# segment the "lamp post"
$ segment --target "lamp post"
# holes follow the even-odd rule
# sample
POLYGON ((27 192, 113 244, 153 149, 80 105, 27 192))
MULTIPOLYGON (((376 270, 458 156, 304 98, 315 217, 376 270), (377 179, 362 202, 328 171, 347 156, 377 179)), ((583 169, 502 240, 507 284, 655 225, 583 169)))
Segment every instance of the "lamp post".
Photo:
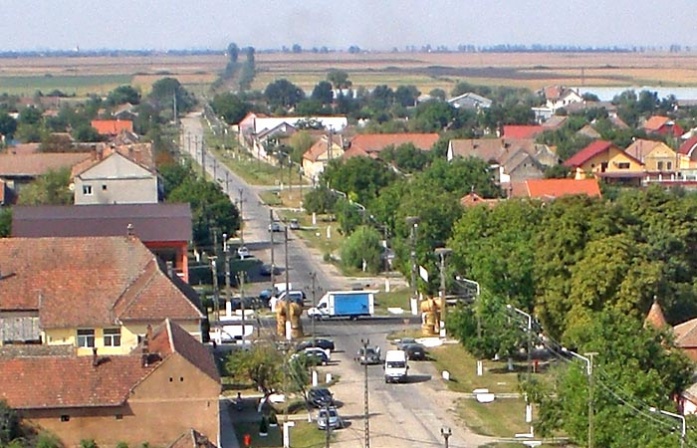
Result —
POLYGON ((440 431, 441 434, 444 439, 444 447, 447 448, 449 447, 449 439, 452 434, 452 430, 448 427, 442 427, 440 431))
MULTIPOLYGON (((407 224, 410 226, 410 248, 411 270, 411 283, 412 291, 411 300, 417 300, 418 293, 417 289, 416 260, 416 233, 420 219, 419 217, 415 216, 408 216, 406 219, 407 224)), ((411 308, 411 301, 409 305, 411 308)))
POLYGON ((659 409, 655 407, 650 407, 649 409, 651 412, 663 414, 681 420, 681 436, 680 447, 683 448, 684 446, 686 435, 686 421, 684 416, 679 414, 659 409))
POLYGON ((562 351, 571 355, 572 356, 585 362, 587 366, 586 372, 588 377, 589 396, 588 401, 588 429, 587 444, 588 448, 593 448, 593 395, 594 391, 593 372, 593 365, 594 357, 599 353, 593 352, 585 353, 585 356, 574 352, 562 347, 562 351))
POLYGON ((440 257, 440 290, 439 294, 440 296, 441 314, 440 318, 441 332, 441 337, 446 338, 445 320, 447 307, 446 300, 445 269, 446 267, 446 256, 452 253, 452 249, 448 248, 436 248, 434 252, 440 257))
POLYGON ((525 312, 508 304, 507 309, 514 311, 519 314, 527 318, 528 323, 527 326, 527 381, 529 382, 531 378, 531 373, 532 369, 531 360, 532 338, 532 316, 525 312))

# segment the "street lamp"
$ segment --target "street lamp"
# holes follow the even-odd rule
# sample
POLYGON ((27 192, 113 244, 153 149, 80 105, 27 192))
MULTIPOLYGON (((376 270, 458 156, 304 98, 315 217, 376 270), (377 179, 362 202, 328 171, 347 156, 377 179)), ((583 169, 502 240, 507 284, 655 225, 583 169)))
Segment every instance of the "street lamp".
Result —
POLYGON ((508 304, 507 309, 515 312, 527 318, 528 323, 527 326, 527 381, 529 382, 531 378, 531 360, 532 338, 532 316, 526 312, 512 306, 513 305, 508 304))
POLYGON ((585 356, 579 354, 562 347, 561 351, 585 362, 587 366, 586 372, 588 377, 589 396, 588 401, 588 429, 587 444, 588 448, 593 448, 593 394, 594 390, 593 373, 593 365, 594 357, 599 353, 593 352, 586 353, 585 356))
MULTIPOLYGON (((415 216, 408 216, 406 219, 407 224, 410 226, 410 248, 411 270, 411 281, 412 291, 411 300, 417 300, 418 293, 417 288, 416 265, 416 233, 420 219, 419 217, 415 216)), ((409 305, 411 308, 411 301, 409 305)))
POLYGON ((681 420, 681 436, 680 447, 683 448, 684 446, 686 435, 686 421, 684 416, 679 414, 659 409, 655 407, 650 407, 649 410, 654 413, 658 413, 662 414, 681 420))
POLYGON ((439 430, 441 434, 444 439, 444 447, 447 448, 449 447, 449 439, 452 434, 452 430, 448 427, 443 427, 439 430))
POLYGON ((440 319, 441 331, 441 337, 446 338, 445 320, 447 304, 446 303, 446 296, 445 273, 446 263, 445 261, 448 254, 452 253, 452 249, 448 248, 436 248, 434 252, 440 257, 440 293, 441 315, 440 319))

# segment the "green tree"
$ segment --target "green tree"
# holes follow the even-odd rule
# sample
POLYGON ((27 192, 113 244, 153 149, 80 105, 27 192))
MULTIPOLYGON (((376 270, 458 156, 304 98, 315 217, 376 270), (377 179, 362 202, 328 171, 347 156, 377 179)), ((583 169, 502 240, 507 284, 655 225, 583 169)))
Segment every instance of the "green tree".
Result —
POLYGON ((230 43, 227 48, 227 54, 230 62, 235 63, 238 61, 239 54, 240 50, 236 43, 230 43))
POLYGON ((357 227, 343 243, 340 250, 341 258, 341 262, 343 266, 362 269, 364 262, 367 271, 374 274, 379 272, 382 264, 382 257, 381 235, 375 228, 363 225, 357 227))
POLYGON ((311 99, 318 101, 324 105, 328 105, 332 104, 333 100, 333 96, 332 83, 325 81, 320 81, 314 88, 311 95, 311 99))
POLYGON ((103 138, 96 129, 89 125, 83 125, 74 129, 72 133, 74 139, 79 142, 96 142, 103 141, 103 138))
POLYGON ((275 108, 281 107, 286 108, 295 107, 305 96, 301 88, 292 83, 286 79, 279 79, 267 85, 266 89, 264 91, 264 97, 270 107, 275 108))
POLYGON ((256 344, 249 350, 245 350, 237 351, 229 355, 226 359, 225 366, 226 370, 236 382, 243 384, 250 382, 266 396, 277 390, 283 390, 283 355, 270 344, 256 344))
POLYGON ((416 86, 412 85, 405 86, 401 85, 395 90, 394 95, 395 102, 400 105, 404 107, 408 107, 415 106, 420 93, 416 86))
POLYGON ((0 399, 0 446, 4 446, 8 444, 13 440, 21 436, 21 432, 19 416, 16 411, 9 406, 6 401, 0 399))
POLYGON ((53 434, 45 431, 41 431, 38 435, 36 439, 35 448, 63 448, 63 445, 59 438, 53 434))
POLYGON ((298 164, 302 163, 302 158, 305 153, 314 144, 314 140, 311 134, 308 131, 302 130, 292 135, 289 140, 289 144, 292 149, 291 154, 291 160, 298 164))
POLYGON ((330 187, 350 195, 355 195, 356 201, 364 205, 377 196, 380 189, 388 185, 396 179, 395 173, 382 163, 376 160, 365 157, 354 157, 343 161, 339 160, 335 160, 331 161, 321 176, 321 182, 330 187))
POLYGON ((446 93, 443 89, 437 88, 430 90, 429 95, 433 98, 441 101, 445 101, 446 97, 446 93))
POLYGON ((122 85, 109 92, 106 99, 106 105, 112 106, 124 104, 129 103, 135 105, 140 104, 141 95, 139 91, 135 88, 129 85, 122 85))
POLYGON ((327 76, 327 80, 332 84, 335 89, 345 89, 350 88, 352 84, 350 80, 347 72, 342 70, 333 69, 328 72, 327 76))
POLYGON ((18 119, 20 124, 37 125, 41 123, 42 119, 42 112, 37 107, 29 106, 22 109, 19 114, 18 119))
POLYGON ((0 238, 12 236, 11 235, 12 211, 11 208, 0 208, 0 238))
POLYGON ((2 135, 11 138, 13 137, 17 129, 17 121, 11 116, 5 112, 0 112, 0 135, 2 135))
POLYGON ((295 108, 295 113, 301 116, 308 116, 330 114, 332 109, 326 107, 319 101, 311 99, 304 99, 299 102, 295 108))
POLYGON ((43 134, 44 130, 40 125, 36 124, 29 124, 20 122, 15 133, 15 137, 19 140, 24 143, 36 143, 41 141, 43 134))
POLYGON ((455 120, 458 113, 454 107, 448 103, 439 101, 428 101, 418 105, 415 114, 415 130, 422 132, 438 132, 444 129, 455 120))
POLYGON ((217 116, 222 116, 228 124, 237 124, 244 118, 251 109, 251 104, 244 101, 237 95, 230 92, 215 95, 211 103, 211 107, 217 116))
POLYGON ((62 169, 55 171, 49 171, 22 189, 19 195, 18 203, 22 205, 67 205, 74 203, 73 194, 69 189, 70 181, 70 169, 62 169))
POLYGON ((427 153, 417 148, 411 143, 406 143, 397 147, 391 146, 383 149, 380 154, 380 158, 386 162, 391 163, 399 169, 407 173, 421 172, 426 167, 429 162, 429 157, 427 153))
POLYGON ((327 214, 334 211, 338 196, 323 185, 311 190, 304 196, 303 205, 307 213, 327 214))
POLYGON ((195 99, 181 84, 176 78, 166 77, 154 82, 148 97, 152 103, 156 105, 157 109, 161 111, 165 109, 168 113, 173 110, 174 99, 176 98, 178 113, 184 113, 189 111, 195 106, 195 99))
POLYGON ((336 202, 333 208, 336 215, 340 230, 345 235, 350 235, 364 220, 361 210, 351 201, 340 197, 336 202))
POLYGON ((80 448, 98 448, 98 446, 94 440, 92 439, 82 439, 80 442, 80 448))

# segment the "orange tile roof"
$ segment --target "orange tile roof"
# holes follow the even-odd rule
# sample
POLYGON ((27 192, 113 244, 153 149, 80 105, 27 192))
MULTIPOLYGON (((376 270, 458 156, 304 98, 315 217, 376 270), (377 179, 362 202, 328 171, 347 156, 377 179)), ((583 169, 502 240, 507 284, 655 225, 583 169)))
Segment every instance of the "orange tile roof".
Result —
POLYGON ((503 137, 510 139, 526 139, 533 138, 542 133, 546 129, 540 125, 503 125, 503 137))
POLYGON ((676 346, 683 348, 697 348, 697 319, 693 319, 675 326, 673 330, 675 337, 676 346))
MULTIPOLYGON (((324 136, 316 141, 303 155, 303 159, 310 160, 308 161, 316 162, 321 155, 326 153, 328 149, 328 136, 324 136)), ((343 136, 334 134, 332 136, 333 146, 331 147, 337 146, 341 147, 343 143, 343 136)), ((332 158, 339 158, 340 154, 334 154, 332 158)))
POLYGON ((395 147, 408 143, 412 144, 417 148, 424 151, 430 150, 434 144, 439 140, 439 135, 435 133, 398 133, 394 134, 360 134, 354 137, 349 144, 351 148, 357 147, 367 153, 379 152, 385 148, 391 145, 395 147))
POLYGON ((655 132, 659 130, 671 121, 669 117, 661 116, 652 116, 644 123, 643 128, 649 132, 655 132))
POLYGON ((40 143, 25 143, 12 146, 7 148, 7 154, 14 154, 21 155, 37 153, 41 145, 40 143))
POLYGON ((156 368, 158 364, 153 364, 143 367, 140 355, 127 355, 125 356, 99 357, 99 366, 93 366, 93 356, 43 356, 0 359, 0 375, 3 379, 3 386, 0 390, 0 399, 4 399, 14 409, 40 409, 107 406, 118 406, 124 403, 133 387, 143 378, 156 368))
POLYGON ((460 198, 460 204, 464 207, 472 207, 480 205, 485 205, 489 207, 493 207, 501 201, 498 199, 485 199, 473 192, 472 192, 460 198))
POLYGON ((101 135, 116 135, 123 131, 133 132, 133 122, 130 120, 91 120, 91 126, 101 135))
POLYGON ((651 326, 656 329, 661 330, 669 326, 665 318, 664 314, 660 305, 656 299, 654 301, 645 320, 644 325, 647 326, 651 326))
POLYGON ((43 175, 52 170, 69 169, 75 165, 91 157, 90 153, 82 152, 78 153, 49 153, 13 154, 0 154, 0 177, 16 177, 20 176, 31 177, 35 177, 43 175))
POLYGON ((170 279, 155 257, 136 237, 118 237, 52 238, 16 238, 0 239, 0 311, 38 310, 41 328, 60 328, 95 327, 111 325, 123 318, 159 322, 169 317, 180 320, 197 321, 203 317, 197 306, 197 298, 191 287, 176 278, 170 279))
POLYGON ((568 195, 586 195, 592 197, 601 197, 601 192, 597 179, 585 179, 581 180, 569 179, 529 179, 524 182, 526 189, 526 196, 531 198, 548 199, 553 199, 568 195))

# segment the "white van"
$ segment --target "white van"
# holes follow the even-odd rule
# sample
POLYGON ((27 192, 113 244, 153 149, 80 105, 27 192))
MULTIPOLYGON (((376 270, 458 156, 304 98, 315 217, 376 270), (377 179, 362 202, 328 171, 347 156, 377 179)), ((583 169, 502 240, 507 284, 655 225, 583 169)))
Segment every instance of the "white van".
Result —
POLYGON ((384 373, 385 381, 386 383, 401 382, 406 382, 408 373, 407 353, 402 350, 388 350, 385 355, 384 373))

